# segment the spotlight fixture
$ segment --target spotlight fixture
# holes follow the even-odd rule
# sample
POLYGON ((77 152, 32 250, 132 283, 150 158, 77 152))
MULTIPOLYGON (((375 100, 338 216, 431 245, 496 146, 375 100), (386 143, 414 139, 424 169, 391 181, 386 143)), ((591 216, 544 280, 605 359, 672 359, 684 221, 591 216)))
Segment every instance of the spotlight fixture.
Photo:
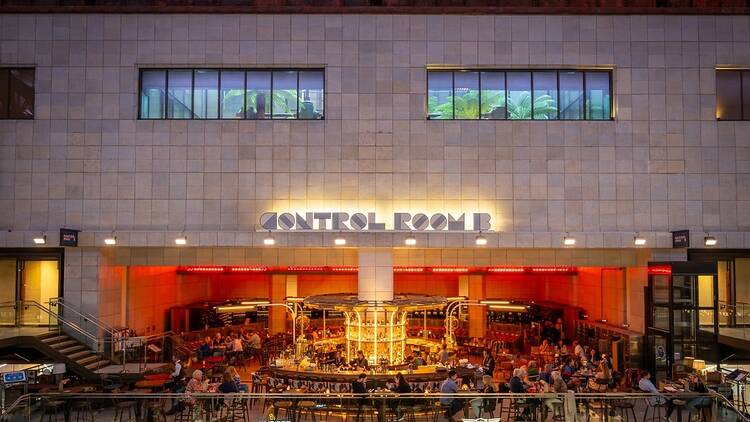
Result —
POLYGON ((406 237, 404 241, 405 245, 410 246, 416 245, 417 241, 415 237, 414 236, 410 234, 410 235, 406 237))
POLYGON ((267 246, 271 246, 275 245, 275 238, 272 236, 270 231, 269 231, 267 236, 263 239, 263 244, 267 246))
POLYGON ((482 235, 481 232, 480 232, 478 236, 476 236, 475 240, 475 244, 478 246, 483 246, 487 245, 487 238, 482 235))
POLYGON ((642 246, 646 244, 646 239, 637 234, 636 235, 633 241, 635 246, 642 246))
POLYGON ((566 246, 572 246, 576 244, 576 240, 575 238, 568 235, 566 235, 563 240, 563 244, 566 246))
POLYGON ((46 244, 46 234, 42 234, 42 235, 35 237, 33 239, 34 244, 38 245, 42 245, 46 244))
POLYGON ((713 236, 708 236, 704 237, 704 245, 707 246, 715 246, 717 243, 717 239, 713 236))
POLYGON ((188 244, 187 243, 187 237, 185 236, 176 237, 174 241, 176 245, 180 245, 180 246, 188 244))
POLYGON ((109 237, 104 239, 104 241, 105 245, 112 246, 117 244, 117 240, 116 236, 111 236, 109 237))
POLYGON ((334 239, 334 244, 337 246, 341 246, 346 245, 346 239, 343 237, 339 236, 334 239))

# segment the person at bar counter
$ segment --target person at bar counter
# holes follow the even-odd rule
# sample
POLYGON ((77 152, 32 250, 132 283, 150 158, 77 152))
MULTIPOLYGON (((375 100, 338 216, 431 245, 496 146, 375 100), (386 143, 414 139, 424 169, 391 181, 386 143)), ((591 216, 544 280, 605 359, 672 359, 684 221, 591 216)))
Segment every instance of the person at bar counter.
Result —
MULTIPOLYGON (((367 381, 367 374, 361 373, 356 380, 352 382, 351 388, 353 394, 367 394, 368 392, 366 383, 367 381)), ((359 407, 365 405, 367 401, 365 397, 358 397, 356 400, 359 407)))
MULTIPOLYGON (((405 378, 400 372, 395 375, 394 381, 394 387, 390 389, 397 394, 408 394, 412 392, 411 386, 409 384, 405 379, 405 378)), ((409 405, 408 400, 406 399, 401 399, 397 400, 390 400, 389 404, 391 408, 396 415, 398 420, 402 419, 401 409, 402 405, 409 405)))
POLYGON ((674 405, 671 400, 664 397, 654 385, 652 381, 650 372, 644 370, 641 375, 641 378, 639 382, 639 388, 641 391, 653 394, 653 396, 648 399, 650 406, 658 406, 667 404, 666 418, 669 419, 674 409, 674 405))
POLYGON ((352 363, 352 367, 353 366, 357 368, 361 368, 365 370, 369 370, 369 363, 367 359, 366 359, 362 350, 358 350, 356 354, 356 357, 352 363))
POLYGON ((329 360, 328 364, 335 365, 333 366, 339 367, 343 366, 346 364, 346 360, 344 359, 342 355, 341 350, 337 349, 332 359, 329 360))
POLYGON ((448 363, 449 359, 449 353, 445 344, 443 344, 441 350, 439 354, 439 363, 445 365, 448 363))
POLYGON ((455 416, 463 407, 463 400, 449 396, 455 394, 459 391, 458 380, 458 373, 454 370, 449 370, 447 379, 442 383, 440 393, 443 395, 440 399, 441 406, 448 407, 444 414, 445 418, 452 422, 456 422, 455 416))
MULTIPOLYGON (((711 406, 711 397, 704 396, 700 397, 696 397, 689 400, 686 405, 686 409, 692 414, 695 415, 699 413, 699 408, 705 408, 711 406)), ((691 374, 689 380, 690 381, 689 385, 690 391, 701 394, 708 394, 709 392, 701 376, 697 374, 691 374)))
POLYGON ((491 376, 494 374, 495 366, 495 360, 490 350, 485 348, 484 352, 484 357, 482 365, 485 374, 491 376))

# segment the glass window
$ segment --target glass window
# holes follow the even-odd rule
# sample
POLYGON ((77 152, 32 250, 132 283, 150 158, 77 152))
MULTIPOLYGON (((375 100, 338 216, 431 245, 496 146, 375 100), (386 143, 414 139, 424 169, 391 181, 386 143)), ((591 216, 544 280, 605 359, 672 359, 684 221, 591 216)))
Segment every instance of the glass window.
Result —
POLYGON ((428 119, 454 119, 453 108, 453 72, 428 72, 428 119))
POLYGON ((720 120, 740 120, 742 117, 742 103, 741 96, 742 92, 741 73, 736 71, 726 70, 720 70, 716 72, 716 118, 720 120))
POLYGON ((454 72, 454 118, 459 119, 479 119, 479 72, 454 72))
POLYGON ((289 119, 297 118, 298 100, 298 93, 297 89, 298 85, 298 72, 294 71, 274 71, 272 82, 272 118, 289 119))
POLYGON ((9 72, 9 106, 8 117, 15 119, 32 119, 34 116, 34 69, 11 69, 9 72))
POLYGON ((532 119, 531 84, 531 74, 528 72, 506 72, 508 95, 507 103, 508 111, 508 115, 510 119, 532 119))
POLYGON ((559 115, 559 119, 574 120, 584 119, 583 79, 583 73, 574 71, 561 71, 559 74, 559 102, 560 106, 559 115))
POLYGON ((587 119, 592 120, 605 120, 610 119, 611 115, 610 108, 610 76, 609 72, 585 72, 586 98, 586 107, 587 119))
POLYGON ((195 118, 208 119, 214 119, 218 118, 218 94, 219 72, 215 70, 196 70, 194 76, 193 109, 195 118))
POLYGON ((742 93, 743 101, 742 105, 743 113, 743 120, 750 120, 750 71, 742 71, 742 93))
POLYGON ((168 87, 167 110, 167 118, 174 119, 188 119, 192 118, 192 70, 168 70, 168 87))
POLYGON ((557 98, 558 94, 557 79, 557 72, 533 72, 533 87, 534 119, 557 119, 557 98))
POLYGON ((9 70, 0 68, 0 118, 7 118, 8 116, 9 82, 9 70))
POLYGON ((221 98, 220 102, 221 114, 221 119, 240 119, 244 117, 245 103, 245 71, 221 71, 221 98))
POLYGON ((299 119, 320 119, 323 117, 324 99, 324 71, 299 71, 299 90, 300 92, 299 119))
POLYGON ((267 71, 248 71, 247 76, 247 118, 252 119, 261 119, 270 118, 271 114, 271 72, 267 71))
POLYGON ((166 71, 162 70, 143 70, 141 74, 140 109, 140 119, 164 119, 164 101, 166 81, 166 71))
POLYGON ((480 76, 481 78, 481 119, 506 119, 505 76, 505 72, 482 72, 480 76))

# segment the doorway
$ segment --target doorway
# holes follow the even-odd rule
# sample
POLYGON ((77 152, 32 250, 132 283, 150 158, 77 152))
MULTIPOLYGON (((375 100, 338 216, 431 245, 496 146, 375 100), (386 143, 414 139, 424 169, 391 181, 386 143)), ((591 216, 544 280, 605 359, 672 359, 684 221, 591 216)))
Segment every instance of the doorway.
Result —
POLYGON ((62 290, 62 252, 41 254, 37 250, 33 253, 11 256, 6 252, 0 259, 0 326, 44 326, 57 324, 57 307, 50 307, 49 302, 59 297, 62 290))

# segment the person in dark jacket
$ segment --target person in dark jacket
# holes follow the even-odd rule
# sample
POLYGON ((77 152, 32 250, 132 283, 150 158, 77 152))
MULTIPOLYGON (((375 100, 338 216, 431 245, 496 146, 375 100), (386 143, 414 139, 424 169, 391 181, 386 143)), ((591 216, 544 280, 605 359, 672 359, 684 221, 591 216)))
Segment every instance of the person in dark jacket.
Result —
POLYGON ((490 350, 485 348, 484 353, 484 359, 482 365, 484 369, 484 373, 492 377, 495 369, 495 361, 490 350))
MULTIPOLYGON (((368 394, 366 383, 367 379, 367 375, 365 373, 361 373, 353 383, 352 381, 352 394, 368 394)), ((365 397, 357 397, 357 404, 360 409, 358 412, 358 416, 361 411, 361 407, 366 404, 367 401, 365 397)))
POLYGON ((358 368, 361 368, 365 370, 369 370, 369 363, 367 359, 365 357, 363 351, 359 350, 357 353, 356 357, 352 363, 352 365, 358 368))
MULTIPOLYGON (((394 379, 395 383, 395 387, 391 390, 398 394, 408 394, 412 392, 411 386, 405 379, 403 375, 399 372, 394 379)), ((409 405, 408 399, 400 399, 398 400, 390 400, 389 404, 391 408, 397 416, 398 420, 402 419, 401 406, 409 405)))
POLYGON ((239 393, 239 390, 235 381, 232 376, 229 372, 224 372, 222 379, 222 383, 218 386, 218 391, 225 394, 232 393, 239 393))

